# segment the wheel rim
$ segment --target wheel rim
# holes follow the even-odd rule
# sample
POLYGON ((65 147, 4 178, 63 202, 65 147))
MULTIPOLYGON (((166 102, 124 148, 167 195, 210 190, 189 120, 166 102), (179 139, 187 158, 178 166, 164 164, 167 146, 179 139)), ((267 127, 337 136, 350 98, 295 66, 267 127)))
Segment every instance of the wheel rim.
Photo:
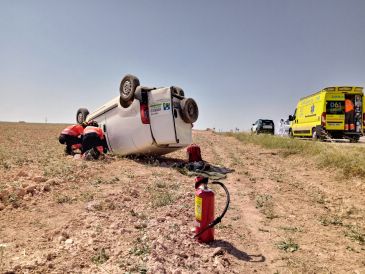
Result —
POLYGON ((80 112, 78 115, 78 122, 81 123, 83 122, 83 114, 80 112))
POLYGON ((188 112, 189 116, 193 116, 194 114, 194 107, 191 103, 188 107, 188 112))
POLYGON ((125 83, 123 85, 122 90, 122 94, 126 97, 127 97, 131 94, 132 90, 132 86, 130 81, 125 81, 125 83))
POLYGON ((317 135, 316 131, 313 131, 312 136, 313 139, 317 139, 317 135))
POLYGON ((192 123, 196 121, 198 114, 198 109, 194 101, 187 100, 185 107, 186 111, 186 115, 187 117, 190 121, 192 123))

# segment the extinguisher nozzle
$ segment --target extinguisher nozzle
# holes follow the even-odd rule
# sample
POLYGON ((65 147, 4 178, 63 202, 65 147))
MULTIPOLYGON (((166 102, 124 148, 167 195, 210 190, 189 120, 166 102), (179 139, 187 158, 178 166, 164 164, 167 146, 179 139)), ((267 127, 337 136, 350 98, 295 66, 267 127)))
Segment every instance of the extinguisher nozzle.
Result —
POLYGON ((218 217, 212 222, 197 234, 193 237, 195 238, 201 235, 202 234, 207 230, 215 226, 216 225, 221 222, 222 218, 220 215, 219 217, 218 217))
POLYGON ((195 189, 199 188, 201 186, 199 185, 206 184, 208 183, 208 177, 200 176, 199 176, 195 178, 195 189))

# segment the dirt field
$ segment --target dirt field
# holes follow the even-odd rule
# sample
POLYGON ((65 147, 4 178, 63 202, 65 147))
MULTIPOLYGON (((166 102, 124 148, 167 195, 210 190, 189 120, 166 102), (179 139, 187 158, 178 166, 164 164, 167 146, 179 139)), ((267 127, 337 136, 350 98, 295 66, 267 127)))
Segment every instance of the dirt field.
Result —
MULTIPOLYGON (((234 138, 203 131, 194 131, 194 142, 201 146, 203 158, 210 163, 236 169, 224 181, 231 192, 231 206, 226 216, 216 230, 216 241, 210 245, 197 244, 191 237, 194 217, 194 179, 181 174, 169 166, 178 159, 185 159, 185 151, 176 152, 159 161, 123 158, 112 155, 103 161, 89 162, 74 159, 63 155, 63 148, 56 140, 63 125, 0 123, 0 273, 221 273, 365 273, 365 187, 364 178, 343 179, 337 170, 321 170, 310 160, 297 155, 283 157, 278 151, 264 149, 256 145, 243 143, 234 138)), ((218 212, 223 207, 225 197, 220 189, 216 189, 218 212)))

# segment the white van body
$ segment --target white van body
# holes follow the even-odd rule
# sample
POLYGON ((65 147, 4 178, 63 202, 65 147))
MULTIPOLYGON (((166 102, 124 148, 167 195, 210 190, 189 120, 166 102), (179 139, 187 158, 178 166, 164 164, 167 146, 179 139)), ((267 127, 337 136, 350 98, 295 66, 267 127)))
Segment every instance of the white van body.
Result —
POLYGON ((153 89, 149 90, 145 94, 147 97, 149 123, 143 123, 142 118, 141 99, 134 98, 130 105, 126 108, 121 105, 119 96, 106 103, 94 112, 87 115, 86 121, 95 120, 103 130, 105 134, 109 150, 113 153, 122 155, 139 154, 161 155, 169 153, 185 147, 192 143, 192 124, 184 122, 179 111, 181 97, 173 94, 170 87, 153 89))

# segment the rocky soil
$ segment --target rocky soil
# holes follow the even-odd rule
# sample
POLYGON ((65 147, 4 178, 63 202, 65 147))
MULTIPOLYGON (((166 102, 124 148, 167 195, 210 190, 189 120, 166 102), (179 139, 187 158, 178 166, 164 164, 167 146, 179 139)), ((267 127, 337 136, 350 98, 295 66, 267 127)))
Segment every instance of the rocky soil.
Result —
MULTIPOLYGON (((308 159, 295 155, 285 157, 278 151, 266 150, 254 145, 241 143, 236 139, 205 131, 194 131, 194 141, 201 146, 203 158, 210 163, 234 169, 224 181, 231 193, 231 206, 226 216, 216 229, 216 241, 209 245, 199 244, 193 239, 194 203, 194 178, 184 176, 170 166, 174 163, 185 159, 185 151, 179 151, 158 159, 127 158, 110 155, 101 161, 82 161, 63 155, 63 148, 58 142, 57 137, 63 125, 0 123, 0 273, 365 273, 365 184, 362 178, 345 179, 337 171, 321 169, 308 159)), ((217 196, 217 212, 223 209, 225 198, 221 189, 215 188, 217 196)))

